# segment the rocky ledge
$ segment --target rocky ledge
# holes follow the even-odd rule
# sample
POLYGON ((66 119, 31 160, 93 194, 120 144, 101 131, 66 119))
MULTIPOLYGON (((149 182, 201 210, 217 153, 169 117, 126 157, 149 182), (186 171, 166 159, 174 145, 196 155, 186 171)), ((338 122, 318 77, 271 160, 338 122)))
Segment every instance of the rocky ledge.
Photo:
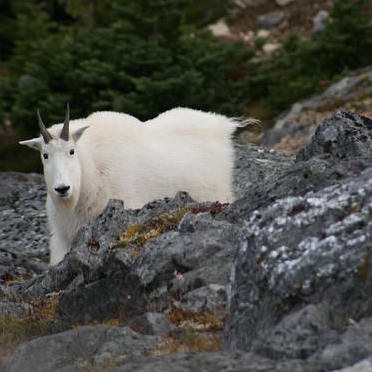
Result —
POLYGON ((235 189, 239 199, 229 206, 216 202, 196 203, 186 193, 180 192, 173 198, 151 202, 139 210, 126 210, 122 202, 113 200, 96 220, 82 229, 76 238, 72 250, 60 264, 51 268, 47 268, 47 236, 44 206, 45 190, 40 176, 11 173, 2 175, 0 182, 0 368, 11 372, 32 371, 253 371, 369 371, 372 367, 372 281, 371 275, 372 193, 372 120, 348 112, 338 112, 320 124, 309 142, 293 156, 247 145, 237 145, 235 189))

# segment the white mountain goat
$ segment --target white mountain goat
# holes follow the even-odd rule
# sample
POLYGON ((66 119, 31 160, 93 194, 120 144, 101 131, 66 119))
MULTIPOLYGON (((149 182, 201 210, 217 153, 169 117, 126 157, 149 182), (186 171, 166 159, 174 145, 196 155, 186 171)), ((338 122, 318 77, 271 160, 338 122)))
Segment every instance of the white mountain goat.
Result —
POLYGON ((46 205, 51 234, 50 247, 50 264, 58 264, 70 249, 73 239, 79 229, 98 215, 105 207, 109 199, 122 199, 126 208, 139 208, 149 201, 169 196, 173 196, 179 191, 186 191, 197 201, 212 201, 229 202, 233 201, 232 182, 234 156, 231 135, 237 127, 247 124, 249 120, 243 123, 217 114, 184 108, 176 108, 166 112, 151 120, 144 122, 124 113, 108 112, 96 112, 84 119, 69 121, 69 107, 67 106, 65 122, 46 129, 37 111, 41 137, 19 142, 40 151, 48 193, 46 205))

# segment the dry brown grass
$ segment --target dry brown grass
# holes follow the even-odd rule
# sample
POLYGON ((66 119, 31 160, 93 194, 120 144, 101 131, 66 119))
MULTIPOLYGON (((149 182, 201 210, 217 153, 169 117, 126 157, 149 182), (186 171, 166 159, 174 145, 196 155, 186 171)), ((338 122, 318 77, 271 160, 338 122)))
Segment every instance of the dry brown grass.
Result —
POLYGON ((207 311, 203 311, 196 313, 189 310, 185 310, 174 308, 168 315, 169 320, 180 328, 185 329, 189 329, 201 331, 211 331, 215 332, 223 329, 225 318, 219 317, 216 313, 212 313, 207 311))
POLYGON ((81 327, 88 326, 96 326, 101 325, 114 326, 118 326, 122 324, 124 322, 117 318, 109 318, 111 319, 106 319, 102 321, 94 321, 82 324, 83 323, 79 323, 72 325, 72 329, 77 329, 81 327))
POLYGON ((206 311, 201 311, 196 313, 189 310, 185 310, 174 308, 167 316, 173 324, 177 325, 178 329, 169 333, 170 334, 163 338, 161 342, 155 345, 148 350, 149 355, 157 356, 177 352, 211 352, 221 350, 222 341, 219 333, 223 330, 225 319, 214 313, 206 311))
POLYGON ((221 350, 222 342, 221 338, 215 334, 205 333, 199 333, 187 331, 183 331, 179 336, 168 336, 163 339, 160 343, 155 345, 148 350, 148 354, 154 356, 158 356, 178 352, 192 352, 196 353, 203 352, 210 352, 217 351, 221 350))
POLYGON ((10 355, 17 346, 22 343, 41 336, 47 335, 49 332, 50 325, 53 319, 58 300, 58 295, 46 299, 32 300, 27 303, 32 306, 32 310, 25 311, 21 317, 17 318, 7 315, 0 317, 0 357, 10 355))
MULTIPOLYGON (((177 229, 178 224, 183 217, 190 209, 186 208, 179 208, 168 213, 161 214, 150 221, 146 223, 137 223, 128 227, 123 233, 118 236, 119 242, 114 246, 115 248, 122 247, 126 247, 130 245, 134 245, 140 248, 150 240, 159 236, 166 231, 177 229)), ((136 249, 131 254, 133 257, 139 253, 140 249, 136 249)))

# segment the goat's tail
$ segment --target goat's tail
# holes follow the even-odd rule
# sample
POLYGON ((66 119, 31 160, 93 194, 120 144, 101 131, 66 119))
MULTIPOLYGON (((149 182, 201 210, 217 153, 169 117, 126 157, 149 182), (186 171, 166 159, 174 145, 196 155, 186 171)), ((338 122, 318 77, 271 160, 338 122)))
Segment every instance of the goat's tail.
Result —
POLYGON ((232 118, 232 119, 236 127, 237 128, 241 128, 245 127, 249 125, 261 125, 261 121, 258 119, 252 118, 236 117, 232 118))

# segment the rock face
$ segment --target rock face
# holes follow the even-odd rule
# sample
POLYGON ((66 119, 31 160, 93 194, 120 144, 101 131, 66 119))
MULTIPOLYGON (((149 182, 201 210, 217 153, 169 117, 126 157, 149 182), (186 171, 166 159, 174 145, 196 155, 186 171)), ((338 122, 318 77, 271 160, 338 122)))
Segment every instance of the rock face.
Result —
POLYGON ((276 0, 277 5, 281 6, 285 6, 295 1, 296 0, 276 0))
POLYGON ((276 11, 270 13, 264 14, 258 17, 257 20, 257 28, 260 29, 269 29, 274 27, 278 25, 283 21, 284 17, 284 13, 280 11, 276 11))
POLYGON ((27 371, 32 372, 48 372, 56 369, 66 371, 75 371, 80 369, 91 370, 99 367, 104 368, 134 358, 139 355, 143 354, 145 348, 152 344, 157 338, 153 336, 140 335, 125 327, 108 326, 101 325, 94 327, 88 326, 51 336, 46 336, 21 345, 11 357, 9 365, 9 372, 27 371))
POLYGON ((44 207, 46 190, 41 175, 33 174, 9 173, 3 173, 0 179, 0 280, 13 280, 17 278, 33 276, 42 272, 47 268, 48 241, 49 239, 48 233, 46 212, 44 207))
POLYGON ((326 25, 326 22, 329 17, 329 13, 326 11, 322 10, 318 12, 313 19, 313 25, 312 34, 315 35, 322 33, 325 29, 326 25))
MULTIPOLYGON (((265 132, 262 139, 262 144, 283 152, 290 154, 294 153, 307 142, 314 133, 317 124, 333 114, 332 113, 337 110, 355 110, 368 116, 372 116, 372 101, 371 97, 372 93, 372 68, 369 67, 350 73, 350 75, 332 84, 322 93, 296 103, 287 111, 274 120, 272 128, 265 132)), ((320 80, 319 84, 327 84, 330 82, 320 80)))
POLYGON ((228 26, 224 20, 221 20, 216 23, 209 26, 208 28, 212 33, 214 36, 219 37, 231 38, 232 36, 231 30, 230 30, 228 26))
POLYGON ((320 124, 309 142, 292 157, 274 151, 241 144, 236 145, 235 191, 238 199, 230 205, 209 202, 198 204, 182 191, 173 198, 151 202, 139 210, 125 210, 121 201, 112 200, 100 216, 80 231, 71 251, 59 265, 46 269, 38 265, 38 272, 30 262, 39 263, 46 255, 46 230, 35 231, 35 223, 41 223, 45 194, 40 177, 34 175, 6 174, 3 179, 20 181, 14 189, 5 189, 6 182, 0 183, 2 216, 9 215, 13 230, 3 230, 0 254, 5 274, 0 281, 0 319, 23 319, 24 314, 40 314, 38 300, 57 299, 49 324, 48 335, 21 343, 12 353, 0 360, 0 369, 12 371, 153 371, 188 371, 196 369, 211 371, 318 371, 334 369, 349 371, 368 370, 372 359, 372 281, 371 277, 372 191, 372 120, 352 113, 338 112, 320 124), (30 224, 20 225, 25 233, 20 234, 14 221, 22 220, 20 215, 30 219, 30 224), (14 281, 20 271, 31 279, 14 281), (35 247, 28 239, 29 234, 39 243, 35 247), (215 352, 187 353, 186 350, 215 352), (20 242, 12 243, 17 232, 20 242), (164 355, 172 351, 184 352, 164 355), (194 340, 186 346, 185 340, 194 340))
POLYGON ((337 160, 338 164, 347 167, 355 174, 351 177, 344 178, 345 174, 340 174, 341 181, 336 178, 328 179, 333 185, 314 189, 308 192, 295 192, 264 207, 255 209, 243 226, 240 244, 232 273, 232 287, 229 320, 226 329, 226 347, 245 349, 273 359, 289 358, 306 360, 306 370, 318 370, 339 368, 356 362, 372 352, 370 345, 366 340, 371 322, 372 308, 371 298, 372 292, 371 265, 370 261, 372 224, 370 219, 372 200, 372 169, 368 164, 371 160, 372 120, 348 113, 339 113, 319 126, 311 142, 297 153, 296 162, 303 164, 317 158, 337 160))

